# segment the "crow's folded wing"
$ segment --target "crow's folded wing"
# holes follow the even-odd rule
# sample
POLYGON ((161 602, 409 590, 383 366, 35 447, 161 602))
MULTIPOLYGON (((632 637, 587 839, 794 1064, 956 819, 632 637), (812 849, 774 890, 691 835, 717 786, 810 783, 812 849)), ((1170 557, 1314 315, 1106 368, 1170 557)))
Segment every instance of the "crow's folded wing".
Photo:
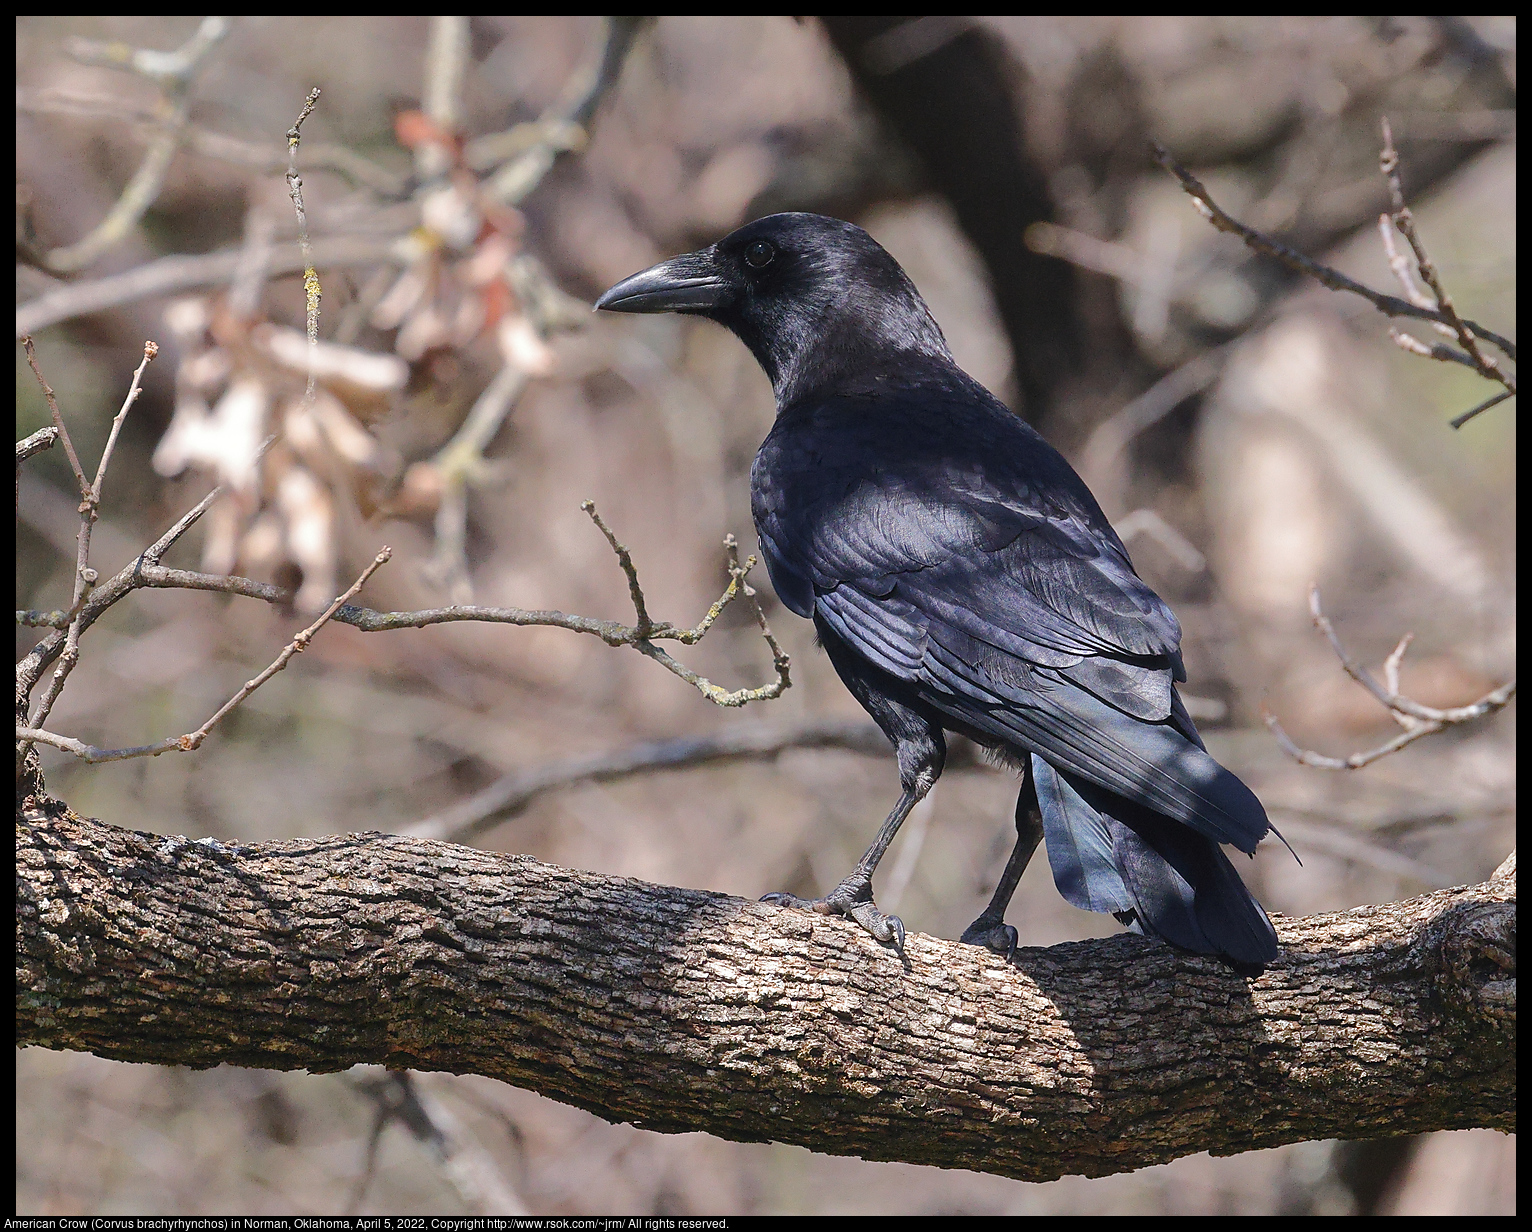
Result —
POLYGON ((1026 494, 961 491, 952 475, 941 485, 881 475, 863 478, 809 506, 768 508, 758 527, 774 578, 780 570, 819 594, 847 584, 873 596, 884 597, 896 587, 911 600, 965 626, 972 635, 1032 660, 1058 666, 1088 655, 1173 656, 1179 651, 1180 629, 1171 611, 1135 574, 1120 541, 1106 524, 1092 525, 1082 513, 1032 508, 1026 494))
POLYGON ((815 618, 860 658, 912 688, 922 699, 980 734, 1034 750, 1058 767, 1174 818, 1215 839, 1252 851, 1267 827, 1264 811, 1247 788, 1208 756, 1174 693, 1172 679, 1181 679, 1178 623, 1163 602, 1137 577, 1119 540, 1098 514, 1032 502, 1024 490, 976 489, 947 474, 934 481, 865 474, 845 483, 818 485, 819 501, 766 501, 757 506, 757 527, 774 583, 789 607, 815 618))

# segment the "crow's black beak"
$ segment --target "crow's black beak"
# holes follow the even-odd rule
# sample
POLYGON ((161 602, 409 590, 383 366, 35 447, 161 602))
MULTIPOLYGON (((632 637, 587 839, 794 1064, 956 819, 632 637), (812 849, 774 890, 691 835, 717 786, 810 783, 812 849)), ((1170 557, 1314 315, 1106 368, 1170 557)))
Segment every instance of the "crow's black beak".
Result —
POLYGON ((713 249, 703 250, 681 255, 626 278, 605 292, 594 304, 597 309, 635 313, 677 312, 688 313, 706 313, 724 303, 733 294, 729 282, 721 273, 713 249))

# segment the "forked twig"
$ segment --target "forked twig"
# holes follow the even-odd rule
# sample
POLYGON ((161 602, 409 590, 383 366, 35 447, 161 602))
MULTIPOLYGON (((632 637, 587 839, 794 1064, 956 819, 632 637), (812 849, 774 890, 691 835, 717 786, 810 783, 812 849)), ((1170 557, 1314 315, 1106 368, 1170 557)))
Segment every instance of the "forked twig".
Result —
MULTIPOLYGON (((1399 167, 1400 162, 1388 120, 1384 118, 1382 122, 1383 145, 1380 156, 1380 167, 1388 183, 1393 210, 1391 221, 1410 243, 1421 280, 1428 286, 1435 300, 1435 308, 1442 319, 1437 324, 1457 339, 1464 354, 1463 360, 1485 377, 1504 385, 1509 395, 1515 395, 1516 378, 1502 369, 1497 361, 1483 353, 1474 334, 1485 334, 1482 328, 1465 321, 1459 316, 1415 228, 1413 214, 1405 203, 1399 167)), ((1412 288, 1420 300, 1426 299, 1417 289, 1412 288)), ((1432 358, 1445 358, 1435 353, 1436 348, 1432 348, 1432 358)), ((1514 359, 1514 353, 1507 350, 1506 355, 1514 359)), ((1401 266, 1395 265, 1396 274, 1401 266)))
POLYGON ((29 364, 41 386, 60 439, 63 443, 81 493, 80 514, 74 588, 70 607, 67 612, 47 614, 63 616, 68 628, 57 667, 47 689, 31 715, 29 728, 41 728, 78 661, 82 611, 100 577, 89 562, 91 534, 98 515, 105 476, 124 420, 141 393, 143 374, 149 363, 159 352, 153 341, 145 341, 142 359, 133 376, 127 396, 112 424, 93 482, 87 481, 78 456, 63 420, 54 394, 39 369, 30 336, 22 340, 29 364))
POLYGON ((47 744, 73 754, 90 763, 114 761, 144 756, 155 756, 172 751, 189 752, 199 748, 216 724, 277 673, 281 671, 294 656, 306 649, 319 630, 358 592, 373 573, 391 558, 392 550, 385 545, 346 592, 336 598, 318 619, 292 639, 266 669, 245 684, 198 729, 184 735, 167 738, 149 745, 103 750, 74 738, 62 736, 35 727, 19 728, 16 735, 19 740, 47 744))
POLYGON ((1503 708, 1516 693, 1516 681, 1506 682, 1468 706, 1440 709, 1423 705, 1399 693, 1399 668, 1413 634, 1404 636, 1384 663, 1385 683, 1381 683, 1348 653, 1321 607, 1318 586, 1310 591, 1310 609, 1314 625, 1324 634, 1345 671, 1379 701, 1403 730, 1400 735, 1373 749, 1338 759, 1299 747, 1285 732, 1276 716, 1263 708, 1263 719, 1285 752, 1302 764, 1324 769, 1357 770, 1438 731, 1482 718, 1503 708))
MULTIPOLYGON (((597 636, 610 646, 630 646, 657 662, 720 706, 737 707, 777 697, 790 686, 790 659, 774 638, 755 592, 744 579, 757 562, 753 556, 740 564, 733 535, 726 537, 731 582, 694 629, 651 620, 631 556, 599 518, 591 501, 586 509, 624 563, 640 624, 633 626, 554 611, 458 606, 422 611, 384 613, 349 605, 349 600, 392 553, 385 547, 346 593, 337 598, 312 626, 297 635, 267 669, 248 683, 196 731, 149 745, 107 750, 43 729, 38 719, 16 730, 22 753, 33 742, 48 744, 93 763, 197 749, 211 730, 227 714, 302 651, 323 624, 333 620, 369 633, 463 621, 556 627, 597 636), (752 602, 762 634, 772 652, 776 679, 758 688, 729 691, 712 683, 654 644, 659 638, 693 645, 700 641, 727 605, 742 594, 752 602)), ((292 592, 244 577, 206 574, 164 567, 160 559, 219 496, 216 488, 154 544, 88 597, 70 619, 68 633, 57 628, 17 664, 17 697, 26 698, 47 666, 77 647, 79 638, 107 609, 134 590, 144 588, 187 589, 227 593, 279 604, 291 603, 292 592)), ((52 625, 62 613, 17 613, 22 624, 52 625)))
MULTIPOLYGON (((1235 219, 1214 202, 1204 185, 1157 143, 1152 146, 1155 159, 1175 177, 1206 219, 1218 229, 1237 236, 1254 251, 1275 258, 1296 271, 1312 276, 1328 288, 1361 296, 1386 315, 1437 322, 1455 328, 1454 321, 1441 309, 1421 306, 1400 298, 1378 292, 1235 219)), ((1513 360, 1517 357, 1515 344, 1471 320, 1459 322, 1475 335, 1492 343, 1513 360)))
POLYGON ((694 629, 652 620, 630 553, 599 517, 592 501, 581 505, 607 539, 627 577, 638 624, 630 625, 551 610, 533 610, 457 604, 435 609, 386 613, 347 607, 338 612, 335 619, 369 633, 465 621, 562 628, 598 637, 611 647, 630 646, 697 689, 717 705, 733 708, 779 696, 790 686, 790 659, 774 638, 753 589, 744 579, 757 562, 752 555, 742 566, 737 559, 737 544, 731 535, 724 542, 730 556, 730 584, 694 629), (701 639, 724 608, 742 594, 752 601, 762 634, 772 652, 776 679, 755 689, 727 690, 702 677, 654 643, 668 639, 692 646, 701 639))

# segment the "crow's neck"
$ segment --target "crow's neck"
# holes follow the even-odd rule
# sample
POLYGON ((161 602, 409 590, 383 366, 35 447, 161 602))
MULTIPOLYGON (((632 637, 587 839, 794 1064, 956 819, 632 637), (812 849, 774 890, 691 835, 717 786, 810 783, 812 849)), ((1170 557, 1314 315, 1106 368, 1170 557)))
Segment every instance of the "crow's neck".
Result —
POLYGON ((816 394, 828 394, 850 387, 873 387, 879 382, 952 369, 954 362, 940 330, 922 303, 906 304, 883 301, 863 304, 847 303, 816 305, 797 303, 791 313, 762 312, 746 319, 724 321, 752 351, 771 382, 780 408, 816 394))

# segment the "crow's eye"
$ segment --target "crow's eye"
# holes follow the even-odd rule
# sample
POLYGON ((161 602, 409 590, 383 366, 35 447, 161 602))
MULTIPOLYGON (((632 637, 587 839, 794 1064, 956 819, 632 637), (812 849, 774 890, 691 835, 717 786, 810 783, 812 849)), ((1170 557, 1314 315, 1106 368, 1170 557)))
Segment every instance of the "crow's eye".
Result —
POLYGON ((747 262, 752 268, 761 269, 768 265, 775 257, 776 251, 773 245, 763 240, 757 240, 747 247, 744 255, 747 262))

